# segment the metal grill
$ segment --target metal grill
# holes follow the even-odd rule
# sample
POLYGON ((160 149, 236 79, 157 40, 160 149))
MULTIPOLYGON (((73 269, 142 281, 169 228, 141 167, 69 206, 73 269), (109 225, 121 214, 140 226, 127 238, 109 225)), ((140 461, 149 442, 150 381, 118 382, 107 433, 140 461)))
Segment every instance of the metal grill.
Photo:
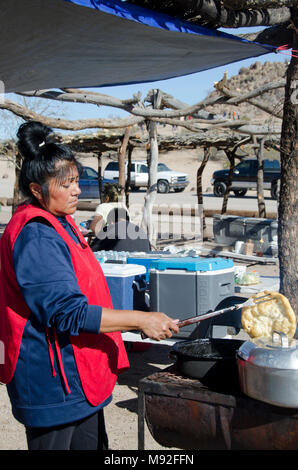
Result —
POLYGON ((178 374, 176 368, 173 366, 166 370, 141 380, 139 384, 138 436, 139 442, 139 450, 144 449, 144 422, 145 418, 153 438, 162 446, 188 450, 297 450, 298 424, 298 410, 276 407, 245 396, 238 390, 233 393, 225 393, 215 392, 202 385, 198 380, 186 378, 178 374))

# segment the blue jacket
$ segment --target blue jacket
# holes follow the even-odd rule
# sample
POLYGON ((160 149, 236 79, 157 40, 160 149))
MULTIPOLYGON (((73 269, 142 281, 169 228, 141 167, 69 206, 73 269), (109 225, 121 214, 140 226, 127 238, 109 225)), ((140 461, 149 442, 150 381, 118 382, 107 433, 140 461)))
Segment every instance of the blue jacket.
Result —
MULTIPOLYGON (((71 260, 69 249, 62 238, 57 233, 54 228, 43 221, 35 219, 24 227, 16 240, 13 251, 13 260, 16 277, 25 300, 32 312, 25 327, 18 361, 13 379, 6 387, 12 404, 12 411, 15 418, 27 426, 34 427, 46 427, 69 423, 88 416, 100 409, 111 401, 111 396, 97 407, 91 406, 86 399, 82 389, 71 345, 69 341, 69 335, 76 335, 80 332, 99 333, 102 307, 89 306, 86 298, 79 289, 71 260), (44 329, 47 324, 52 324, 54 320, 64 368, 71 393, 66 392, 64 383, 59 373, 59 365, 54 344, 54 338, 50 337, 54 359, 54 365, 57 375, 53 378, 48 344, 44 329), (48 363, 48 367, 41 366, 48 363)), ((59 220, 67 231, 77 243, 79 242, 65 218, 60 216, 59 220)))

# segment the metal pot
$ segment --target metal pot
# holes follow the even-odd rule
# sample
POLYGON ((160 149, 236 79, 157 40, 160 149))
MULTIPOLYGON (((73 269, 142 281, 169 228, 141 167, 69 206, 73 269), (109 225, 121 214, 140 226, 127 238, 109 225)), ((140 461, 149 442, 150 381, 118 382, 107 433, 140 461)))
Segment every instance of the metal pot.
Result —
POLYGON ((298 408, 298 350, 296 344, 296 340, 289 341, 287 335, 279 332, 273 332, 272 339, 268 338, 244 342, 237 354, 237 365, 239 377, 240 387, 243 393, 255 399, 277 406, 289 408, 298 408))
POLYGON ((176 365, 178 369, 184 376, 198 379, 209 388, 219 392, 232 391, 239 387, 238 380, 236 357, 236 352, 243 343, 241 340, 212 338, 203 338, 205 339, 188 340, 175 343, 170 353, 170 357, 176 360, 176 365))

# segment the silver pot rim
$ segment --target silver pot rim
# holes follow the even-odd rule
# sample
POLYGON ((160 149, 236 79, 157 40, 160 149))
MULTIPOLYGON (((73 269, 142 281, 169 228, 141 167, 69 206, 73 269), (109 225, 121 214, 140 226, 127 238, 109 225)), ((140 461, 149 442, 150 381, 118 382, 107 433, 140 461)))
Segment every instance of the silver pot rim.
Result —
POLYGON ((277 369, 298 370, 298 349, 296 345, 296 340, 292 340, 289 342, 287 335, 280 332, 273 332, 272 341, 268 338, 257 339, 254 341, 245 341, 237 352, 237 357, 254 365, 265 368, 277 369), (280 339, 279 343, 276 338, 276 334, 280 339))

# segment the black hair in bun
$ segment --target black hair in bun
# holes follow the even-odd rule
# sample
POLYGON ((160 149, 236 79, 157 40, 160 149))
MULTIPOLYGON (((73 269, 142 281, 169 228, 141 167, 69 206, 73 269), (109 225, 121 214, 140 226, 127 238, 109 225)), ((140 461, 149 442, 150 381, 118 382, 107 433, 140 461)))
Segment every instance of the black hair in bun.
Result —
POLYGON ((19 182, 19 186, 23 195, 32 199, 32 194, 29 186, 31 182, 38 183, 41 187, 45 202, 48 197, 48 186, 49 178, 55 177, 62 178, 68 173, 71 166, 75 166, 80 174, 81 170, 81 165, 76 159, 69 147, 55 142, 54 135, 52 129, 36 121, 29 121, 20 126, 17 133, 18 141, 18 149, 23 159, 19 182))
POLYGON ((31 160, 39 158, 43 155, 44 148, 47 142, 47 137, 52 134, 52 129, 38 122, 32 121, 31 122, 27 122, 21 125, 17 133, 18 141, 18 148, 20 152, 24 159, 31 160))

